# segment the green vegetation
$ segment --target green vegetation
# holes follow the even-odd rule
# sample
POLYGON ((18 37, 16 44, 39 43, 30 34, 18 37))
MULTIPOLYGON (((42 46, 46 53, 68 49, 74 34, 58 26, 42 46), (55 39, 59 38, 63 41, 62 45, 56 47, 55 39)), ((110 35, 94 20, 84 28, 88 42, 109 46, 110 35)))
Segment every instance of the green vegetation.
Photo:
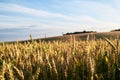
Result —
POLYGON ((98 33, 95 31, 81 31, 83 32, 79 32, 67 33, 63 35, 66 35, 78 34, 90 33, 98 33))
POLYGON ((18 42, 9 44, 5 43, 0 44, 0 80, 120 80, 120 43, 119 45, 120 40, 118 39, 108 39, 106 38, 105 40, 101 39, 95 40, 90 40, 89 36, 88 35, 87 40, 83 41, 79 40, 78 42, 74 37, 71 36, 68 41, 55 41, 51 42, 37 41, 32 40, 31 42, 26 42, 20 43, 18 42))

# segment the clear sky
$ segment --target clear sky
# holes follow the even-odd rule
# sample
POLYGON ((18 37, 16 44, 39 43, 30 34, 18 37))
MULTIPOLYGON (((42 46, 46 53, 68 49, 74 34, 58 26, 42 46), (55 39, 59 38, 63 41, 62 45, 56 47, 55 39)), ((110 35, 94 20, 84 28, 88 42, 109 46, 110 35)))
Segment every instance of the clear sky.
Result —
POLYGON ((45 37, 45 34, 47 37, 51 36, 55 36, 63 34, 61 33, 80 31, 86 30, 99 31, 109 31, 111 30, 120 28, 120 0, 0 0, 0 41, 6 41, 28 39, 30 34, 34 35, 33 36, 33 38, 38 38, 45 37))

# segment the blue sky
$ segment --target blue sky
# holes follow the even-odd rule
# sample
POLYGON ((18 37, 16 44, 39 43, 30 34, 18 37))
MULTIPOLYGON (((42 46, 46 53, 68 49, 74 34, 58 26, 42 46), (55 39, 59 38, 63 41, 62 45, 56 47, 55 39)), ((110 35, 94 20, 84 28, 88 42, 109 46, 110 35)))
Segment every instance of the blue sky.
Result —
POLYGON ((32 34, 33 36, 33 38, 40 38, 45 37, 45 34, 48 38, 50 36, 54 36, 61 35, 62 31, 64 33, 70 32, 87 30, 100 31, 109 31, 111 30, 120 28, 120 4, 119 6, 120 2, 119 0, 0 0, 0 41, 4 41, 19 40, 29 39, 29 35, 32 34))

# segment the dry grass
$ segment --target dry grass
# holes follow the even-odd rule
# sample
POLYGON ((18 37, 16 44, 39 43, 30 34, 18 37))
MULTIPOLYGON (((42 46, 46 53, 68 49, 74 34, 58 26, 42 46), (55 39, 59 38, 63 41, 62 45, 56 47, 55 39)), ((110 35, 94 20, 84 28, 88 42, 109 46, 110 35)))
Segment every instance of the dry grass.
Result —
POLYGON ((109 39, 103 40, 89 40, 89 36, 87 40, 83 41, 77 41, 72 37, 69 41, 65 42, 59 41, 47 42, 41 41, 37 42, 32 40, 32 42, 28 42, 20 43, 19 42, 8 44, 4 44, 4 43, 0 45, 0 80, 120 80, 120 46, 119 42, 120 40, 115 39, 113 40, 107 40, 109 39))

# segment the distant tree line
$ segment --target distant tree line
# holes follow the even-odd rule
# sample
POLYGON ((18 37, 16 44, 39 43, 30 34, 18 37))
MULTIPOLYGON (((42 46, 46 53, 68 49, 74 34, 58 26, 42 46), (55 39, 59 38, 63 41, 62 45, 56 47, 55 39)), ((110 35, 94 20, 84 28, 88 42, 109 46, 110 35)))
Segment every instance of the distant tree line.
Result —
POLYGON ((116 30, 112 30, 111 32, 118 31, 120 31, 120 29, 114 29, 116 30))
POLYGON ((85 31, 85 30, 81 32, 76 32, 63 34, 63 35, 67 35, 78 34, 89 33, 98 33, 95 31, 85 31))

